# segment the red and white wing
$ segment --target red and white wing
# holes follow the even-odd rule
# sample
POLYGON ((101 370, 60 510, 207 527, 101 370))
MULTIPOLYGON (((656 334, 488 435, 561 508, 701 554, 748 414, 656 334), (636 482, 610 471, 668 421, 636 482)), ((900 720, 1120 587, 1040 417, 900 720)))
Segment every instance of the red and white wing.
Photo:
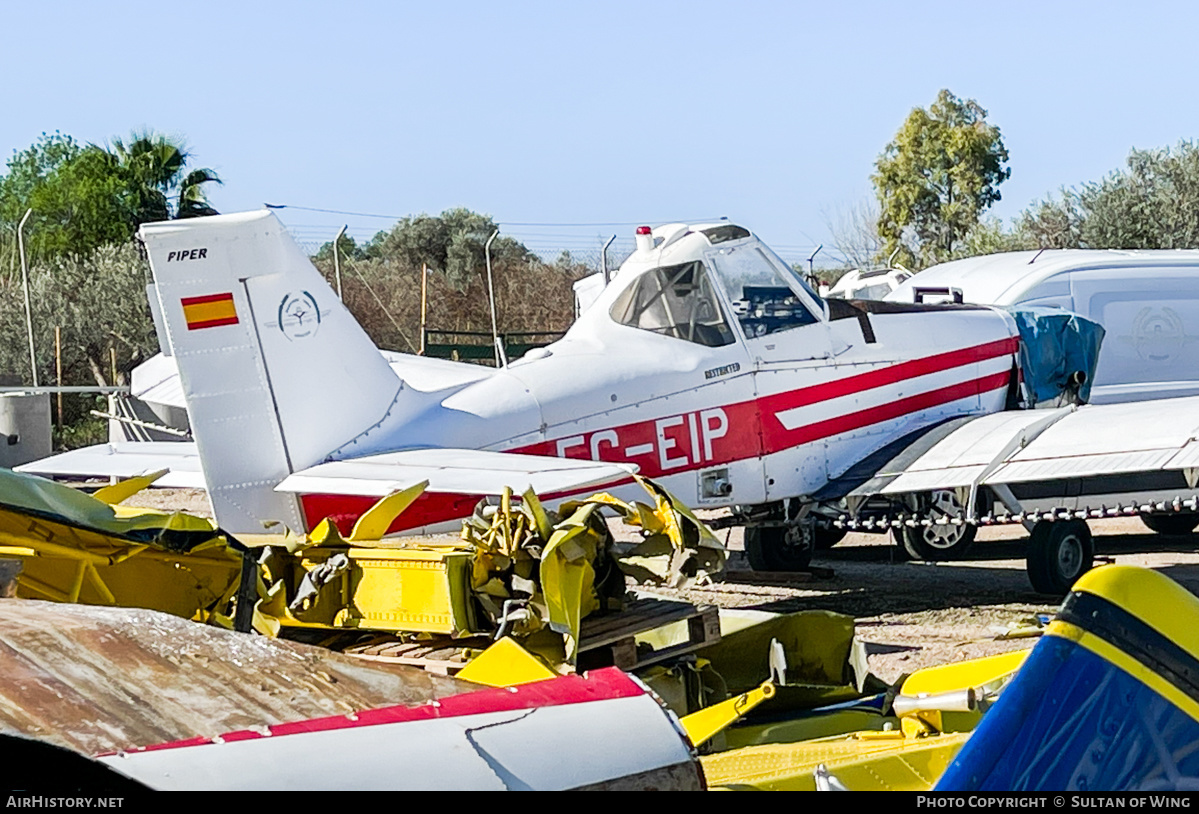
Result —
POLYGON ((99 757, 99 762, 156 790, 561 790, 586 788, 700 790, 704 781, 693 751, 672 715, 635 679, 612 667, 519 686, 479 690, 416 707, 397 706, 258 728, 135 749, 99 757))

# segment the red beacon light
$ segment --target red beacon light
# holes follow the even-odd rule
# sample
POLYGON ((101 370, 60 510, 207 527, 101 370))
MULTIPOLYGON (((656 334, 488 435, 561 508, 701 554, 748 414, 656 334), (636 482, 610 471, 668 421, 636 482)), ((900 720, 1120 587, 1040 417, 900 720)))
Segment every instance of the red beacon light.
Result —
POLYGON ((649 250, 653 248, 653 240, 651 227, 643 225, 637 227, 635 232, 636 236, 636 243, 638 251, 645 250, 649 250))

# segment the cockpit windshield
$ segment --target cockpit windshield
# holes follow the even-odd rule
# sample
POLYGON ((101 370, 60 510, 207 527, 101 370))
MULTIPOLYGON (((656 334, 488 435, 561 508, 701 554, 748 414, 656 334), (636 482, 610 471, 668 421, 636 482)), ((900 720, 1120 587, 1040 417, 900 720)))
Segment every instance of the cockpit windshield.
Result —
POLYGON ((617 297, 610 310, 613 319, 621 324, 711 347, 729 345, 735 340, 712 286, 711 278, 701 260, 654 269, 643 274, 617 297))
POLYGON ((792 287, 796 284, 812 296, 817 305, 821 303, 820 299, 800 277, 781 260, 757 244, 716 249, 711 255, 734 312, 747 338, 754 338, 817 322, 818 318, 812 313, 792 287))

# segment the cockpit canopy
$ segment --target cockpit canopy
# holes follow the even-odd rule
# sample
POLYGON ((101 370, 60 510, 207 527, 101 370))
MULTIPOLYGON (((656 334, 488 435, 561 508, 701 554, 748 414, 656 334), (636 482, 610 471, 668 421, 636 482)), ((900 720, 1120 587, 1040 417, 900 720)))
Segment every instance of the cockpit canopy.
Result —
POLYGON ((734 341, 734 336, 713 288, 711 279, 703 262, 695 261, 652 269, 639 276, 615 301, 609 312, 617 323, 712 347, 727 345, 734 341))
POLYGON ((636 277, 615 299, 608 313, 616 323, 711 347, 733 344, 736 338, 728 315, 731 311, 745 339, 752 339, 818 322, 824 303, 800 275, 741 227, 728 224, 701 230, 709 245, 696 259, 651 268, 636 277))

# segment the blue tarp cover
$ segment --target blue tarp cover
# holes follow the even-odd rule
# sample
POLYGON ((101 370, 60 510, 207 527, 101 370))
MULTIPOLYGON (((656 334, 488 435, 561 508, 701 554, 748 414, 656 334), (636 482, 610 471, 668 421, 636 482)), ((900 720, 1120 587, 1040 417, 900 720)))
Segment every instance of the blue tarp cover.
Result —
POLYGON ((1081 401, 1088 402, 1104 331, 1100 324, 1077 314, 1057 308, 1034 306, 1022 306, 1006 308, 1018 325, 1021 340, 1021 361, 1024 381, 1034 404, 1052 400, 1069 388, 1069 376, 1077 371, 1086 372, 1086 381, 1079 390, 1081 401))

